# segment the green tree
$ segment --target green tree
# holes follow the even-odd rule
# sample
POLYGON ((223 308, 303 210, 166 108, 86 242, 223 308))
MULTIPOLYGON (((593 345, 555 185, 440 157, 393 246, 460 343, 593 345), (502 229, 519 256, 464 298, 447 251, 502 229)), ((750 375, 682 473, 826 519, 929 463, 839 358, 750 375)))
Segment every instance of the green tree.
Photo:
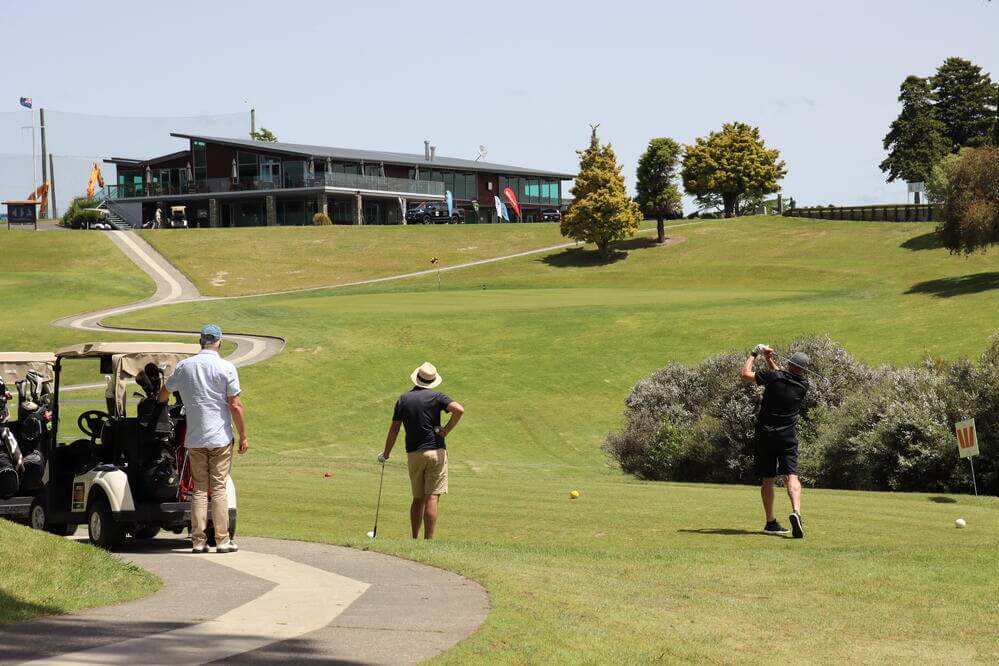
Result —
POLYGON ((669 138, 655 138, 650 141, 647 149, 638 161, 636 185, 637 195, 636 199, 644 214, 654 216, 657 221, 658 240, 660 244, 666 241, 664 220, 682 217, 682 199, 676 181, 682 148, 677 142, 669 138))
POLYGON ((268 129, 262 126, 261 126, 260 130, 252 132, 250 135, 252 140, 267 142, 277 142, 278 138, 268 129))
POLYGON ((923 182, 927 180, 933 167, 942 157, 950 152, 951 142, 944 134, 946 129, 943 122, 938 118, 932 100, 933 96, 928 79, 909 75, 902 84, 898 100, 902 103, 901 113, 891 125, 888 133, 884 138, 883 145, 889 154, 880 165, 881 170, 887 174, 887 181, 891 182, 899 178, 907 182, 923 182))
POLYGON ((785 162, 780 159, 779 150, 766 148, 758 128, 739 122, 723 124, 722 130, 697 139, 695 145, 687 146, 683 160, 682 176, 684 187, 688 194, 701 198, 715 193, 722 197, 725 217, 731 217, 736 213, 739 199, 744 196, 756 196, 779 191, 778 181, 786 174, 785 162))
POLYGON ((989 146, 966 150, 951 171, 943 213, 944 222, 938 228, 945 246, 955 253, 960 252, 969 253, 999 242, 999 147, 989 146))
POLYGON ((635 235, 642 217, 638 204, 627 196, 620 165, 610 144, 600 145, 595 126, 593 126, 589 148, 577 152, 580 156, 580 168, 571 191, 574 198, 561 222, 561 234, 578 241, 595 243, 603 259, 609 258, 611 242, 635 235))
POLYGON ((981 67, 961 58, 952 57, 946 59, 931 79, 932 87, 936 100, 936 113, 945 126, 945 135, 951 142, 951 150, 955 152, 961 147, 986 145, 991 141, 994 130, 996 95, 989 73, 982 73, 981 67))
POLYGON ((957 153, 949 153, 939 160, 932 168, 929 176, 925 182, 928 201, 934 203, 945 203, 954 171, 961 158, 972 148, 963 148, 957 153))

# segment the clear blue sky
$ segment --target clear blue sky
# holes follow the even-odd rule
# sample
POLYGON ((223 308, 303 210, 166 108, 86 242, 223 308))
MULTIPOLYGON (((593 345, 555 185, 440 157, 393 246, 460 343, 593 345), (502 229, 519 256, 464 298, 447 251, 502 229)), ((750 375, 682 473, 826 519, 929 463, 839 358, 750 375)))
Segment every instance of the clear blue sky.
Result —
MULTIPOLYGON (((904 199, 905 186, 886 185, 877 165, 883 157, 881 141, 898 109, 897 88, 907 74, 929 75, 948 55, 968 58, 999 76, 999 3, 982 0, 700 1, 505 2, 249 1, 92 2, 0 0, 4 63, 0 73, 0 112, 10 121, 22 94, 50 110, 104 115, 179 116, 241 112, 255 105, 259 122, 290 142, 421 152, 425 137, 444 155, 475 158, 480 143, 488 147, 490 161, 564 170, 576 168, 575 150, 587 143, 589 122, 600 122, 600 138, 613 143, 631 186, 636 160, 651 137, 667 135, 686 143, 734 119, 760 126, 767 143, 780 149, 789 168, 784 191, 805 203, 855 203, 904 199)), ((184 147, 162 136, 162 123, 149 122, 150 130, 126 146, 133 157, 184 147)), ((114 123, 90 131, 82 121, 74 132, 87 135, 84 153, 126 152, 110 139, 114 123)), ((27 133, 0 132, 0 154, 31 152, 27 133)), ((241 121, 229 123, 230 133, 243 130, 241 121)), ((62 146, 72 144, 63 126, 62 146)))

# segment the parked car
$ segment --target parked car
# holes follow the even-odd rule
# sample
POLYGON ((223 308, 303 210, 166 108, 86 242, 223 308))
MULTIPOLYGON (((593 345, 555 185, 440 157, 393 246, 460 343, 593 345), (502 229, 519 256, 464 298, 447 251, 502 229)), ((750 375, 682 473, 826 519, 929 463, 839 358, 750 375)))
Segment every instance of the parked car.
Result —
POLYGON ((409 209, 406 214, 406 221, 410 224, 449 224, 447 223, 459 224, 463 223, 462 210, 455 208, 450 216, 448 214, 448 208, 446 202, 438 201, 429 201, 421 203, 414 207, 409 209))
POLYGON ((560 222, 562 217, 561 211, 556 208, 546 208, 541 210, 541 220, 545 222, 560 222))

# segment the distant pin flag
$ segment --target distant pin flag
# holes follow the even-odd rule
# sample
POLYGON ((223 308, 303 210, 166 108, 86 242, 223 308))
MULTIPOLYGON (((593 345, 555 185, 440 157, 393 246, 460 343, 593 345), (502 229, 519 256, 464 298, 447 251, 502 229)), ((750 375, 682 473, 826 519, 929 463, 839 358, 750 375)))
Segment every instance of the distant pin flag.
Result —
POLYGON ((437 268, 437 274, 438 288, 439 290, 441 285, 440 268, 440 261, 438 257, 435 256, 430 259, 430 263, 437 268))
POLYGON ((32 109, 33 102, 31 97, 20 97, 19 100, 20 105, 28 109, 32 109))

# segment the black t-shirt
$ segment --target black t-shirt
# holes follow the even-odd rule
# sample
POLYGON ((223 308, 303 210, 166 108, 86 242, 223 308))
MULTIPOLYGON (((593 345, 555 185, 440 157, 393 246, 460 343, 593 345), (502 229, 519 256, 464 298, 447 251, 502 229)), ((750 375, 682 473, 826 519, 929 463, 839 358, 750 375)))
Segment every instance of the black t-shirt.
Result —
POLYGON ((762 370, 755 373, 756 383, 765 388, 758 420, 757 429, 776 434, 794 436, 800 410, 808 389, 808 379, 785 370, 762 370))
POLYGON ((448 396, 432 390, 415 388, 399 397, 394 409, 393 421, 401 421, 405 426, 406 448, 407 453, 421 450, 446 448, 444 440, 435 430, 441 426, 441 415, 452 401, 448 396))

